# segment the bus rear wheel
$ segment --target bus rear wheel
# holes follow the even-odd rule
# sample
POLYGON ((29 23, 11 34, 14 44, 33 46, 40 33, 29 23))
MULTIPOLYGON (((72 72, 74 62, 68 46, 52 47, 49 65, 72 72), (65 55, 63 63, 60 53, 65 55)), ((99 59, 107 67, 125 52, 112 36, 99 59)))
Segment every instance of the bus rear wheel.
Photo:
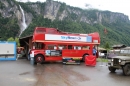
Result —
POLYGON ((85 62, 86 55, 87 57, 88 55, 89 54, 84 54, 82 58, 82 61, 85 62))
POLYGON ((44 58, 43 55, 36 55, 35 58, 35 63, 43 63, 44 62, 44 58))

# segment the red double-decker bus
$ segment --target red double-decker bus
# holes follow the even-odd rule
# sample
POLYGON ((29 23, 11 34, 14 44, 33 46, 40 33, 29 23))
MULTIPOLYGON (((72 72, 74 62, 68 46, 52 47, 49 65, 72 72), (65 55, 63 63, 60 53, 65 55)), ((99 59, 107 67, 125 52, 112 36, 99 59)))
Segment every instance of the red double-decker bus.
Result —
MULTIPOLYGON (((96 32, 88 34, 71 33, 60 31, 58 29, 54 28, 48 28, 40 27, 36 27, 33 34, 32 42, 33 47, 31 51, 31 53, 34 52, 34 59, 35 63, 41 63, 47 61, 62 61, 64 57, 65 58, 79 58, 79 59, 84 61, 87 54, 88 55, 92 55, 93 53, 93 47, 96 46, 97 48, 100 43, 100 37, 98 32, 96 32)), ((97 56, 98 58, 98 53, 97 56)))

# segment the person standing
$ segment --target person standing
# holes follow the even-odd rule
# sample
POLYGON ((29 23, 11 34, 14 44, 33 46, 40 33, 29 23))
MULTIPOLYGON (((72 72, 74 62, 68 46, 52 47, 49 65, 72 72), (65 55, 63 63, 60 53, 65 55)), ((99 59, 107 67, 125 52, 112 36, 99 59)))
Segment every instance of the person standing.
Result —
POLYGON ((30 53, 31 49, 29 47, 28 54, 28 59, 30 62, 30 53))
POLYGON ((97 51, 96 50, 95 45, 93 48, 93 55, 95 56, 97 51))

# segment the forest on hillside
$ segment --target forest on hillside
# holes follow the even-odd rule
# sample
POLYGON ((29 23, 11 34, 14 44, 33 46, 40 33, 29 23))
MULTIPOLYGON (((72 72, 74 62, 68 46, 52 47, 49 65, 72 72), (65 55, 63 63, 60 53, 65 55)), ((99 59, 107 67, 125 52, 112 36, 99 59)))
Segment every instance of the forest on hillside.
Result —
POLYGON ((38 17, 34 19, 32 23, 29 25, 28 29, 26 29, 22 35, 22 37, 29 35, 32 35, 35 27, 39 26, 40 27, 49 27, 58 28, 58 29, 66 32, 79 33, 88 33, 99 32, 101 41, 101 45, 105 45, 103 44, 107 42, 111 45, 116 44, 121 44, 130 45, 130 40, 129 35, 130 31, 128 30, 124 30, 126 29, 129 29, 130 29, 130 25, 128 24, 123 24, 123 22, 121 23, 108 24, 104 23, 104 25, 102 24, 95 24, 93 25, 87 24, 83 22, 75 22, 68 20, 61 21, 57 20, 52 21, 49 19, 41 17, 43 16, 38 16, 38 17), (105 35, 104 30, 105 28, 107 31, 107 32, 105 35), (124 29, 123 28, 124 28, 126 28, 124 29))
MULTIPOLYGON (((24 11, 33 15, 33 19, 32 21, 27 28, 23 33, 21 36, 22 37, 30 35, 32 35, 35 27, 39 26, 40 27, 46 27, 50 28, 51 27, 56 28, 63 31, 67 32, 78 33, 88 33, 99 32, 101 41, 101 46, 103 46, 107 41, 110 45, 117 44, 124 44, 130 46, 130 22, 127 22, 123 20, 120 18, 115 19, 115 21, 111 23, 109 22, 108 18, 111 16, 112 12, 108 11, 102 11, 95 9, 84 10, 76 7, 72 7, 67 5, 64 3, 60 3, 61 5, 58 12, 56 19, 52 21, 51 19, 46 18, 45 19, 43 14, 36 15, 38 14, 31 8, 30 9, 30 5, 38 5, 39 8, 42 8, 41 13, 44 13, 45 3, 37 2, 36 3, 28 2, 27 3, 17 2, 14 0, 13 0, 17 6, 20 5, 23 7, 24 11), (101 20, 103 21, 102 22, 94 23, 88 23, 80 21, 79 18, 82 16, 72 13, 68 13, 68 15, 65 19, 61 20, 59 20, 59 17, 61 14, 68 6, 70 8, 68 9, 76 10, 82 12, 82 15, 86 15, 87 18, 93 22, 97 19, 97 17, 96 13, 98 12, 103 13, 105 18, 101 20), (106 34, 104 34, 104 29, 108 30, 106 34)), ((20 28, 18 24, 18 19, 13 16, 14 17, 3 17, 0 13, 0 26, 1 24, 0 31, 0 36, 2 37, 0 40, 6 40, 11 37, 16 38, 14 37, 18 37, 19 32, 20 28)), ((5 6, 0 1, 0 8, 1 10, 5 8, 5 6)), ((14 12, 9 12, 13 15, 14 15, 14 12)), ((9 3, 11 5, 10 0, 7 0, 9 3)), ((12 8, 12 5, 11 6, 12 8)))

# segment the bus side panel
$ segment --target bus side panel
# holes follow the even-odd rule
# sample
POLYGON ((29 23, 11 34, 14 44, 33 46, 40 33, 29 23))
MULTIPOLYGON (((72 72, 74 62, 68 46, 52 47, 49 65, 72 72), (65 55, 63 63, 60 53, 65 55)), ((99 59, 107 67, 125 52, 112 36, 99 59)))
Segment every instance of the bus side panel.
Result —
POLYGON ((52 56, 47 57, 46 55, 45 60, 46 61, 62 61, 62 57, 60 56, 54 56, 50 57, 52 56))
POLYGON ((85 54, 89 54, 91 52, 88 50, 62 50, 62 57, 67 57, 71 58, 69 57, 77 58, 77 57, 82 59, 82 56, 85 54))
POLYGON ((69 49, 71 50, 62 50, 62 57, 72 57, 79 56, 77 50, 73 50, 69 49))

